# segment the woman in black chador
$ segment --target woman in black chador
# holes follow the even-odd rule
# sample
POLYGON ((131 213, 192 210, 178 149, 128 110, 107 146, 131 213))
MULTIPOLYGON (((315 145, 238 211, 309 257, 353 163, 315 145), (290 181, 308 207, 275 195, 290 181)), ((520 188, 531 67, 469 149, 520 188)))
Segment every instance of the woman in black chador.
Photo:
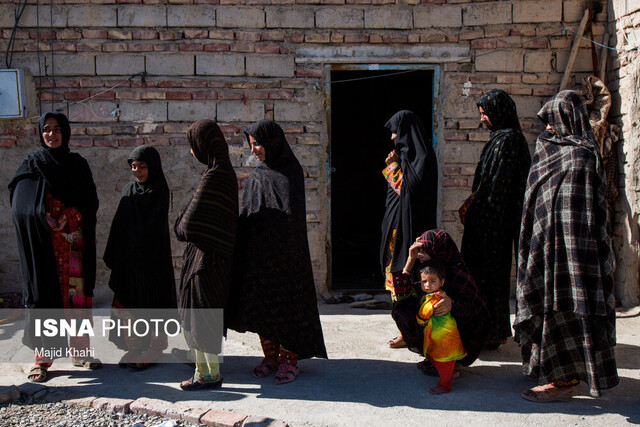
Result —
POLYGON ((461 253, 489 310, 490 315, 485 345, 490 348, 496 348, 511 336, 509 299, 510 295, 511 270, 514 247, 517 247, 525 188, 531 158, 527 143, 520 128, 515 103, 504 90, 495 89, 484 94, 477 103, 483 124, 491 130, 489 139, 483 149, 475 174, 471 195, 460 212, 464 226, 461 253))
MULTIPOLYGON (((155 148, 148 146, 140 146, 133 150, 127 160, 135 179, 125 186, 111 228, 104 256, 105 265, 112 270, 108 286, 114 291, 113 306, 120 317, 124 319, 133 315, 128 309, 147 308, 177 308, 174 274, 171 252, 168 219, 170 192, 162 169, 160 155, 155 148)), ((167 336, 163 334, 157 337, 118 336, 113 330, 109 339, 121 348, 128 350, 121 362, 142 370, 158 359, 167 345, 167 336)))
POLYGON ((235 264, 236 272, 228 314, 230 328, 241 332, 250 331, 259 334, 265 357, 253 371, 254 378, 263 378, 278 370, 274 382, 281 384, 293 381, 299 372, 297 359, 316 357, 327 357, 319 316, 307 236, 303 170, 287 142, 282 129, 273 121, 264 120, 255 124, 245 131, 252 152, 261 162, 246 182, 241 203, 237 253, 235 264))
MULTIPOLYGON (((437 162, 431 139, 417 115, 410 111, 402 110, 393 115, 384 127, 391 132, 394 149, 386 158, 387 167, 382 172, 388 183, 385 213, 382 224, 382 238, 380 250, 380 262, 386 281, 386 287, 391 293, 395 309, 398 304, 403 304, 409 300, 420 299, 417 294, 406 294, 393 286, 393 273, 401 273, 406 263, 410 247, 424 231, 436 228, 437 190, 437 162)), ((389 341, 389 346, 393 348, 404 347, 406 344, 401 335, 389 341)))

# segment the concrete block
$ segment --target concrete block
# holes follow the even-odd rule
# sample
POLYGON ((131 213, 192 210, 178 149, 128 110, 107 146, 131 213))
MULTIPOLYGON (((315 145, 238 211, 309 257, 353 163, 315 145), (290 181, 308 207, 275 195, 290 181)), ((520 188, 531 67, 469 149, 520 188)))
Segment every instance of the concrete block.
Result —
POLYGON ((477 55, 475 59, 475 70, 481 72, 523 72, 523 66, 524 52, 521 50, 514 50, 508 51, 504 51, 497 51, 486 54, 482 51, 478 51, 483 55, 477 55))
POLYGON ((280 122, 301 122, 314 121, 318 120, 321 112, 321 105, 313 105, 307 102, 280 102, 274 104, 274 120, 280 122))
POLYGON ((152 75, 195 75, 195 56, 185 53, 181 53, 179 54, 150 54, 146 55, 146 72, 152 75))
MULTIPOLYGON (((15 22, 15 14, 16 6, 14 5, 4 4, 6 5, 0 5, 0 28, 12 28, 15 22)), ((35 10, 35 6, 32 6, 34 9, 35 10)), ((30 6, 27 6, 28 9, 30 6)), ((25 11, 26 14, 26 8, 25 11)), ((24 18, 24 13, 23 16, 24 18)))
POLYGON ((536 122, 538 122, 537 118, 537 114, 544 102, 549 97, 523 96, 519 96, 513 95, 512 97, 517 107, 518 115, 521 119, 528 118, 535 118, 536 122))
POLYGON ((536 0, 532 1, 524 0, 514 2, 513 7, 513 23, 531 23, 554 22, 562 22, 562 3, 555 0, 536 0))
POLYGON ((268 8, 266 12, 266 28, 314 28, 314 13, 313 9, 298 5, 295 8, 289 7, 268 8))
POLYGON ((216 104, 212 101, 186 101, 182 102, 176 101, 168 103, 168 120, 173 121, 195 121, 201 119, 212 119, 216 117, 216 104))
POLYGON ((68 11, 68 27, 75 27, 86 28, 93 27, 99 27, 112 28, 117 26, 117 9, 115 6, 99 5, 91 4, 93 5, 73 5, 68 11))
POLYGON ((464 9, 463 14, 463 24, 466 26, 480 26, 504 24, 511 23, 512 12, 511 9, 511 2, 492 2, 488 3, 471 4, 464 9))
MULTIPOLYGON (((307 146, 295 145, 291 148, 303 167, 318 167, 324 164, 324 158, 323 149, 318 146, 307 146)), ((321 205, 312 207, 307 203, 307 211, 318 211, 322 209, 321 205)), ((307 191, 307 200, 309 203, 309 194, 315 193, 311 191, 307 191)), ((320 196, 315 190, 316 196, 319 200, 320 196)))
POLYGON ((265 28, 265 14, 263 8, 251 7, 236 7, 224 6, 217 9, 217 27, 222 28, 265 28))
POLYGON ((112 101, 104 101, 95 99, 87 103, 75 104, 69 105, 68 117, 70 122, 84 122, 82 123, 91 122, 116 122, 118 118, 110 114, 118 107, 116 103, 112 101))
MULTIPOLYGON (((591 51, 588 47, 588 43, 585 41, 581 41, 581 48, 578 52, 572 67, 572 73, 588 72, 592 73, 593 69, 591 51)), ((564 72, 570 55, 570 51, 557 52, 557 72, 564 72)))
POLYGON ((264 104, 257 101, 248 101, 246 104, 241 101, 227 101, 217 105, 217 121, 224 122, 253 122, 264 119, 264 104))
POLYGON ((552 52, 545 50, 536 50, 532 51, 526 51, 524 58, 524 71, 527 73, 552 72, 552 52))
POLYGON ((218 410, 214 410, 212 409, 202 416, 200 423, 204 424, 208 426, 217 427, 238 427, 242 426, 243 421, 248 417, 246 415, 240 414, 234 412, 218 410))
POLYGON ((107 55, 100 55, 96 57, 96 74, 101 75, 131 75, 145 71, 145 57, 141 55, 117 54, 111 54, 107 55))
POLYGON ((351 29, 364 27, 364 11, 360 9, 342 6, 338 8, 324 8, 317 11, 315 20, 317 28, 346 28, 351 29))
POLYGON ((181 401, 175 403, 167 408, 166 416, 176 419, 181 419, 193 424, 199 424, 201 417, 211 409, 209 406, 203 406, 207 403, 203 402, 181 401))
POLYGON ((170 407, 172 403, 164 400, 143 397, 137 399, 130 404, 130 410, 132 413, 141 415, 143 414, 153 416, 165 416, 169 407, 170 407))
POLYGON ((484 144, 482 143, 461 143, 451 142, 444 145, 444 162, 447 164, 477 164, 484 144))
POLYGON ((563 3, 563 13, 562 22, 580 22, 583 17, 585 8, 585 2, 582 0, 564 0, 563 3))
POLYGON ((424 5, 416 6, 413 11, 414 17, 414 28, 420 28, 447 27, 460 27, 462 24, 462 8, 459 6, 450 6, 437 4, 435 5, 424 5))
POLYGON ((364 16, 365 22, 365 28, 372 28, 403 29, 408 29, 412 28, 413 22, 413 17, 412 10, 410 9, 399 6, 395 6, 392 8, 382 8, 382 7, 367 9, 364 16))
POLYGON ((123 122, 154 122, 167 121, 167 102, 138 102, 122 101, 120 104, 120 111, 121 109, 120 120, 123 122))
POLYGON ((196 55, 196 75, 210 75, 233 76, 241 76, 245 74, 245 58, 243 55, 233 54, 219 53, 217 54, 208 54, 196 55))
POLYGON ((293 77, 295 68, 294 59, 292 55, 255 55, 246 57, 246 73, 248 76, 267 77, 293 77))
POLYGON ((95 399, 92 403, 92 408, 99 409, 104 411, 113 412, 126 413, 130 413, 130 406, 133 400, 129 399, 109 398, 102 397, 95 399))
POLYGON ((216 25, 216 8, 210 5, 201 5, 175 6, 175 5, 168 8, 167 15, 167 25, 170 27, 199 27, 214 28, 216 25))
POLYGON ((10 386, 6 386, 0 387, 0 404, 8 403, 20 399, 21 393, 16 386, 12 385, 10 386))
MULTIPOLYGON (((23 27, 36 28, 38 18, 42 29, 48 28, 52 26, 55 28, 67 27, 67 6, 59 6, 54 3, 53 10, 53 22, 51 22, 51 17, 49 4, 40 4, 38 16, 36 14, 36 4, 27 4, 19 22, 18 27, 23 27)), ((9 6, 8 10, 10 23, 7 27, 9 28, 13 27, 15 14, 15 6, 9 6)))
POLYGON ((54 71, 56 76, 88 76, 97 74, 95 65, 96 63, 95 56, 92 55, 69 53, 64 54, 60 53, 54 56, 54 71))
POLYGON ((163 27, 167 26, 167 10, 165 6, 156 6, 146 5, 142 6, 138 5, 124 5, 118 7, 118 26, 123 27, 163 27))

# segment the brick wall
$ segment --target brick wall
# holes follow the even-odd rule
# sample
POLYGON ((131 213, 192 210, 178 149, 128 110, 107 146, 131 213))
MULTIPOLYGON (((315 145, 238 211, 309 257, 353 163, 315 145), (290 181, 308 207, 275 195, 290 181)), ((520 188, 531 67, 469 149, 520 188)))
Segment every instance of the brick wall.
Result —
POLYGON ((609 117, 609 122, 618 124, 622 129, 621 140, 616 147, 620 166, 619 190, 620 196, 614 207, 615 211, 613 217, 615 250, 617 260, 616 281, 617 297, 622 305, 632 306, 640 303, 639 275, 640 271, 639 255, 640 227, 640 137, 638 133, 640 122, 640 3, 628 0, 618 0, 610 2, 609 19, 609 33, 614 37, 610 44, 620 50, 612 53, 607 77, 614 102, 609 117))
MULTIPOLYGON (((576 29, 584 11, 582 0, 497 1, 443 0, 140 0, 63 0, 50 9, 40 5, 40 31, 36 27, 36 5, 30 0, 16 30, 12 67, 26 69, 35 88, 29 115, 38 116, 38 99, 46 110, 52 105, 68 109, 73 125, 72 145, 89 160, 95 175, 101 201, 98 235, 100 257, 120 190, 129 177, 124 161, 132 146, 147 144, 159 146, 174 196, 173 218, 196 183, 199 166, 189 157, 184 132, 190 122, 205 117, 217 119, 225 133, 240 179, 245 178, 254 164, 240 131, 257 119, 266 118, 279 121, 306 171, 308 227, 318 291, 327 291, 328 191, 325 165, 329 143, 322 86, 324 64, 336 61, 368 63, 433 63, 440 67, 440 96, 435 105, 436 126, 442 175, 441 225, 459 241, 461 232, 456 210, 469 193, 474 170, 488 132, 480 128, 476 102, 480 94, 492 88, 503 88, 515 98, 526 137, 533 144, 540 128, 534 116, 545 99, 557 92, 573 39, 563 28, 576 29), (77 102, 91 96, 96 96, 88 102, 77 102)), ((5 166, 0 173, 5 183, 10 179, 21 158, 37 146, 35 120, 0 121, 0 155, 5 166)), ((0 220, 3 243, 0 258, 2 288, 16 288, 19 278, 11 218, 0 220)), ((13 25, 16 0, 0 4, 0 48, 5 51, 13 25)), ((590 70, 590 51, 584 45, 573 68, 577 81, 590 70)), ((606 12, 597 16, 593 35, 600 41, 606 27, 606 12)), ((8 212, 7 191, 0 187, 0 205, 8 212)), ((182 246, 173 242, 177 266, 182 246)), ((103 270, 98 280, 107 281, 103 270)))

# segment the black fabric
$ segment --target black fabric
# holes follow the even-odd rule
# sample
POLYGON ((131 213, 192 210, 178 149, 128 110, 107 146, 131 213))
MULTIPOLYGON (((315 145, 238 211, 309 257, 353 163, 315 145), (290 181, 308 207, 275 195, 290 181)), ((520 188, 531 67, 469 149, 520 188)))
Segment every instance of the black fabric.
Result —
POLYGON ((215 324, 215 317, 206 314, 209 310, 197 310, 204 309, 224 308, 228 300, 233 252, 235 246, 238 209, 238 186, 237 179, 230 160, 227 143, 218 125, 210 120, 199 120, 189 127, 187 137, 197 160, 206 165, 207 169, 204 173, 196 190, 187 204, 181 211, 174 225, 174 230, 179 241, 187 242, 183 257, 179 294, 179 309, 182 327, 187 333, 189 346, 208 353, 220 353, 219 329, 223 326, 215 324))
POLYGON ((489 118, 492 124, 489 139, 483 149, 475 174, 472 190, 476 195, 466 212, 464 230, 461 248, 463 257, 489 309, 490 321, 486 340, 499 340, 511 336, 510 313, 509 300, 510 296, 512 261, 514 250, 517 246, 525 187, 531 159, 527 143, 520 129, 515 102, 504 90, 495 89, 483 95, 477 103, 489 118))
POLYGON ((423 231, 436 228, 437 198, 437 162, 431 139, 427 134, 418 116, 408 110, 403 110, 393 115, 384 127, 392 133, 396 133, 398 137, 394 140, 395 150, 400 159, 400 167, 403 174, 403 182, 399 196, 389 184, 387 192, 386 209, 382 224, 382 238, 380 250, 380 264, 384 276, 385 266, 385 252, 394 228, 397 228, 394 249, 391 264, 391 272, 401 271, 405 266, 410 246, 423 231))
POLYGON ((306 212, 303 170, 288 144, 280 127, 272 121, 261 121, 248 128, 245 134, 253 136, 266 152, 265 162, 255 169, 246 182, 241 202, 238 243, 234 266, 234 283, 228 311, 228 327, 241 332, 251 331, 279 344, 303 358, 318 357, 327 357, 319 316, 306 227, 306 212))
POLYGON ((143 184, 134 179, 125 187, 112 223, 104 256, 105 265, 112 270, 109 285, 120 304, 126 308, 173 308, 177 307, 173 266, 169 233, 168 214, 170 199, 170 192, 162 170, 160 155, 155 148, 148 146, 141 146, 133 150, 128 159, 129 166, 133 160, 147 163, 148 177, 143 184))
POLYGON ((45 218, 45 198, 47 188, 53 196, 67 207, 76 207, 82 215, 82 228, 85 248, 83 258, 83 267, 84 289, 86 296, 93 296, 96 272, 95 241, 96 214, 99 204, 96 189, 88 163, 81 155, 70 152, 68 146, 70 131, 68 121, 62 113, 45 113, 40 120, 40 143, 44 146, 28 156, 23 160, 9 186, 11 209, 17 237, 18 254, 20 259, 25 303, 29 308, 62 308, 62 302, 50 234, 50 230, 45 218), (47 148, 42 138, 42 130, 45 120, 50 117, 56 118, 62 130, 63 142, 61 147, 53 149, 47 148))

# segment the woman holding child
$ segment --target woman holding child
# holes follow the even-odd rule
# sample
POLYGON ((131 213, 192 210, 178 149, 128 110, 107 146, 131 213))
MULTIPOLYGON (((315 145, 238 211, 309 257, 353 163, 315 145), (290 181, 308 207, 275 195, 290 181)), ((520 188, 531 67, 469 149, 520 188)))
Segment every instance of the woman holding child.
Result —
MULTIPOLYGON (((409 251, 407 262, 402 274, 395 275, 394 281, 398 284, 405 278, 406 282, 411 283, 412 274, 418 260, 423 263, 432 260, 444 266, 445 273, 443 291, 447 292, 433 307, 433 315, 442 316, 450 312, 457 322, 459 333, 467 355, 458 362, 466 366, 474 362, 479 354, 484 342, 484 334, 488 313, 486 306, 479 294, 476 286, 454 242, 446 231, 434 229, 426 232, 416 239, 409 251)), ((400 304, 395 305, 392 315, 410 350, 423 354, 424 327, 416 322, 416 315, 420 307, 420 298, 413 297, 400 304)), ((428 363, 421 363, 419 367, 426 373, 431 369, 428 363)))
POLYGON ((280 126, 273 121, 261 120, 244 131, 252 153, 260 162, 246 182, 240 205, 239 231, 233 291, 228 311, 228 327, 241 332, 251 331, 258 334, 264 354, 262 362, 253 369, 253 377, 264 378, 276 371, 275 384, 284 384, 295 380, 300 371, 297 365, 298 358, 327 357, 318 311, 315 288, 307 236, 304 182, 304 172, 290 147, 280 126))

